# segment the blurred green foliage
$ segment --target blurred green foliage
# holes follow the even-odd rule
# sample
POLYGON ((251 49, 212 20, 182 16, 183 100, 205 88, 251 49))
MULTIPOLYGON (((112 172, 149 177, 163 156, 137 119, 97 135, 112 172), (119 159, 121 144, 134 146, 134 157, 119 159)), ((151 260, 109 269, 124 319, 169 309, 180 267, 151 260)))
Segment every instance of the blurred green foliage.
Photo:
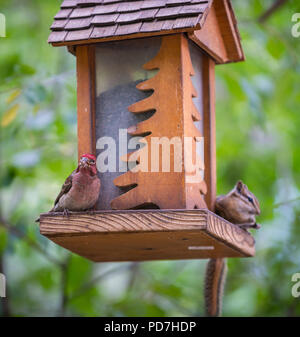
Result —
MULTIPOLYGON (((8 300, 0 299, 0 315, 25 316, 54 316, 58 315, 89 316, 177 316, 203 315, 203 280, 206 261, 167 261, 136 264, 128 263, 93 264, 53 244, 41 236, 34 221, 40 212, 49 210, 62 183, 76 163, 76 97, 75 58, 64 48, 53 48, 46 43, 49 29, 61 1, 15 0, 1 0, 0 11, 7 16, 7 38, 0 38, 0 103, 1 173, 0 271, 6 274, 8 286, 8 300)), ((290 0, 263 24, 258 24, 257 19, 271 4, 272 0, 234 1, 247 62, 217 66, 217 139, 218 193, 225 193, 241 178, 259 198, 262 210, 259 220, 263 228, 256 233, 257 255, 253 259, 230 259, 223 316, 300 316, 300 301, 291 296, 292 274, 300 271, 300 135, 300 80, 300 39, 291 36, 291 14, 300 11, 300 4, 290 0)))

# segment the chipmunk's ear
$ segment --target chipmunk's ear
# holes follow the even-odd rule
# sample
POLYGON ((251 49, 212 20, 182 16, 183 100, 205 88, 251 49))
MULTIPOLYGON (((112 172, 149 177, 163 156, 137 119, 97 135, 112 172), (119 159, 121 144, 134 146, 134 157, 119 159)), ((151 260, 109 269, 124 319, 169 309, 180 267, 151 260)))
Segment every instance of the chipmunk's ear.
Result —
POLYGON ((239 193, 241 193, 243 186, 244 185, 242 181, 240 179, 236 184, 236 188, 239 193))

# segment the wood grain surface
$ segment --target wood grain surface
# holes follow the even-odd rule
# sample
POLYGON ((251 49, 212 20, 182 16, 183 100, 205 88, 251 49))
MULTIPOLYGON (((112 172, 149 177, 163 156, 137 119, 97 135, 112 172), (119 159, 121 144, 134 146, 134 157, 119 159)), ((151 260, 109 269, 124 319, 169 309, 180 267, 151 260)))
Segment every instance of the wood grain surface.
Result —
POLYGON ((197 44, 213 58, 217 62, 221 64, 229 61, 227 56, 227 52, 224 39, 222 35, 222 28, 218 20, 216 11, 215 4, 213 4, 206 19, 204 26, 199 30, 189 33, 189 38, 197 44))
POLYGON ((201 29, 188 33, 189 38, 197 44, 211 56, 218 64, 222 64, 232 62, 239 62, 244 60, 245 58, 241 44, 239 30, 238 32, 237 22, 230 2, 226 0, 219 0, 214 2, 201 29))
POLYGON ((208 187, 208 189, 205 200, 208 208, 213 212, 214 211, 216 196, 216 126, 215 99, 215 63, 209 56, 203 55, 203 74, 202 72, 203 79, 203 107, 204 139, 204 147, 205 169, 205 177, 204 175, 205 182, 208 187))
POLYGON ((76 47, 77 73, 77 107, 78 111, 77 113, 78 145, 78 160, 83 154, 88 153, 95 154, 96 151, 95 146, 95 47, 93 46, 85 45, 76 47))
POLYGON ((117 261, 139 261, 173 259, 192 259, 254 256, 255 250, 254 239, 250 234, 207 210, 150 210, 128 211, 98 211, 92 215, 85 213, 71 213, 69 217, 56 213, 46 213, 40 215, 40 232, 54 242, 73 252, 96 262, 117 261))

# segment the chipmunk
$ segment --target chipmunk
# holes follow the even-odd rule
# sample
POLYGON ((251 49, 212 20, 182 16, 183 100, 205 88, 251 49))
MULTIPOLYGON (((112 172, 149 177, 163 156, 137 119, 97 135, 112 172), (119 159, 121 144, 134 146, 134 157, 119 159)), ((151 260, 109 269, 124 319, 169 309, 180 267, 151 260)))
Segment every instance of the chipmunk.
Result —
MULTIPOLYGON (((247 186, 242 181, 238 181, 233 189, 228 194, 217 197, 215 204, 215 212, 225 219, 247 231, 251 228, 259 229, 260 225, 256 223, 256 215, 260 215, 260 208, 258 200, 253 193, 249 191, 247 186)), ((207 265, 205 280, 205 298, 206 316, 219 316, 221 312, 222 299, 227 270, 226 259, 218 258, 220 259, 210 259, 207 265)))

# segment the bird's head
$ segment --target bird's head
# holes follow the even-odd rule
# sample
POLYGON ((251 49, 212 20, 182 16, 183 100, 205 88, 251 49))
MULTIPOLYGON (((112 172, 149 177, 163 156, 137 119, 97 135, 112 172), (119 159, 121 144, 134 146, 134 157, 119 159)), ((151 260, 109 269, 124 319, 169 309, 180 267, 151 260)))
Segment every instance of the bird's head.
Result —
POLYGON ((94 174, 98 173, 97 172, 96 165, 96 158, 94 155, 90 154, 85 154, 81 156, 79 163, 79 169, 86 169, 94 174))

